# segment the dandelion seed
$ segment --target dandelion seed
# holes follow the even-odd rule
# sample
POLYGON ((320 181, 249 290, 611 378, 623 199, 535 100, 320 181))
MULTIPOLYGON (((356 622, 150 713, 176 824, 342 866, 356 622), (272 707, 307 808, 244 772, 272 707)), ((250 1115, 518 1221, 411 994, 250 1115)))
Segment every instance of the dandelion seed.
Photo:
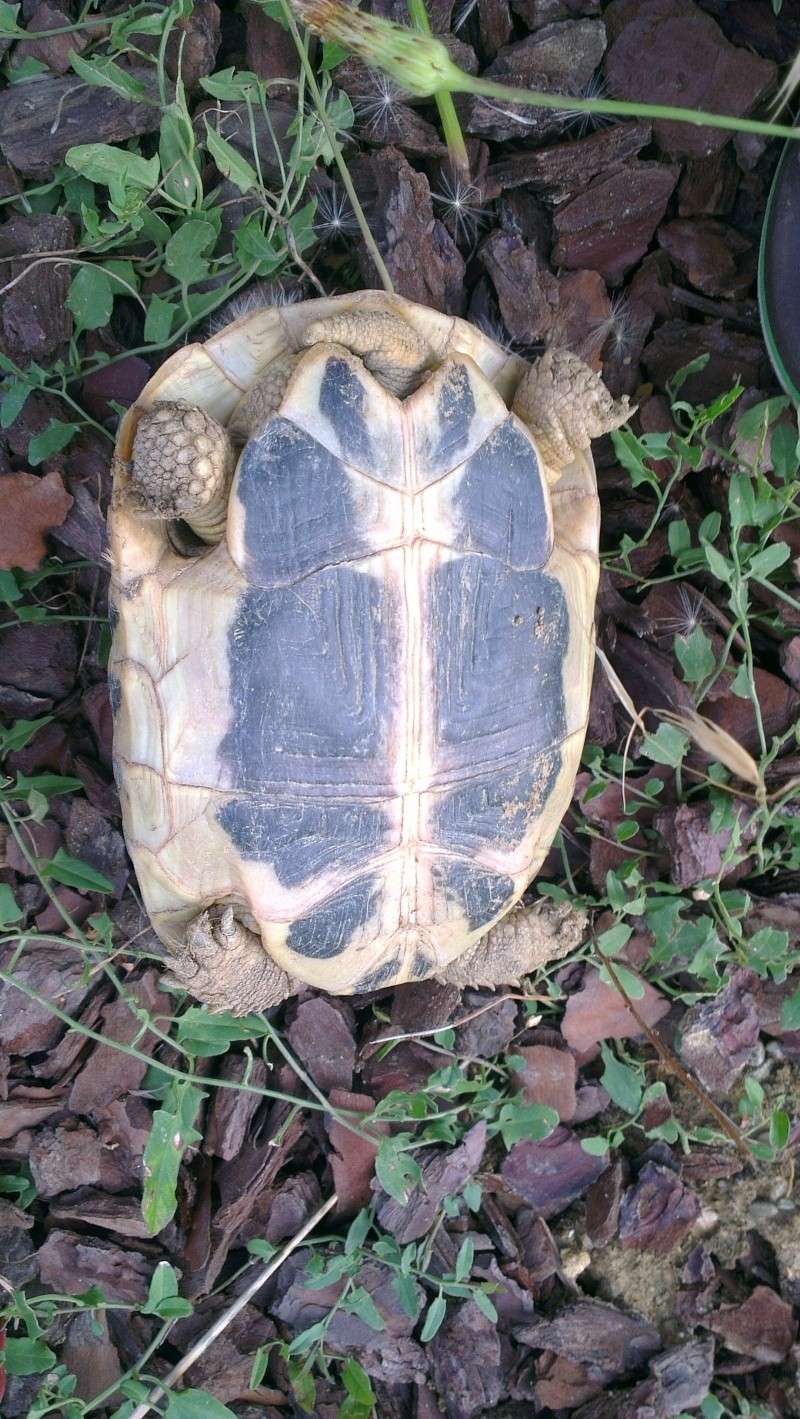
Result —
POLYGON ((345 192, 339 188, 337 184, 332 183, 330 187, 321 189, 316 193, 317 207, 314 222, 314 230, 318 238, 324 243, 343 240, 358 231, 358 224, 354 213, 345 192))
MULTIPOLYGON (((619 121, 614 115, 566 109, 560 112, 559 117, 562 127, 576 133, 580 138, 591 132, 619 121)), ((605 101, 610 98, 605 78, 600 71, 596 71, 577 97, 588 100, 605 101)))
POLYGON ((464 26, 471 15, 477 7, 478 0, 463 0, 463 2, 456 10, 453 16, 452 26, 452 30, 456 33, 464 26))
POLYGON ((371 135, 378 137, 386 137, 394 121, 398 107, 402 100, 402 92, 390 77, 381 71, 371 74, 372 89, 362 94, 353 95, 353 110, 362 125, 370 131, 371 135))
POLYGON ((606 348, 608 354, 621 359, 632 350, 634 320, 632 308, 628 294, 624 292, 615 292, 611 299, 611 307, 607 316, 592 322, 589 335, 589 341, 592 349, 596 351, 606 348))
POLYGON ((696 629, 710 619, 704 603, 698 592, 685 584, 680 584, 677 593, 678 607, 674 616, 658 617, 658 627, 666 633, 675 635, 682 640, 688 640, 696 629))
POLYGON ((442 191, 431 193, 433 202, 444 210, 444 220, 451 225, 455 238, 474 239, 480 226, 486 217, 480 203, 481 191, 475 184, 463 182, 459 177, 452 178, 446 170, 442 175, 442 191))

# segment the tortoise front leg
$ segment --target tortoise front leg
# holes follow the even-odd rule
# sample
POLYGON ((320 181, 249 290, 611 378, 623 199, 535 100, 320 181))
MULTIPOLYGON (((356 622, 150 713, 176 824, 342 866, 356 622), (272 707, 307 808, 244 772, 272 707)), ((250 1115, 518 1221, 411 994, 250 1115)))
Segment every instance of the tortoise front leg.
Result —
POLYGON ((579 946, 585 937, 586 917, 569 904, 543 900, 533 905, 518 904, 475 945, 448 965, 436 978, 443 982, 454 985, 461 989, 473 986, 492 987, 516 983, 548 963, 560 959, 579 946))
POLYGON ((598 373, 569 351, 553 349, 541 356, 524 375, 513 402, 513 412, 529 426, 544 461, 549 481, 556 482, 561 472, 579 453, 588 449, 592 440, 619 427, 629 419, 635 411, 626 396, 615 402, 598 373))
POLYGON ((203 541, 213 543, 221 540, 225 527, 229 491, 235 465, 235 450, 225 429, 205 411, 183 400, 158 403, 140 421, 135 435, 128 494, 144 514, 161 520, 184 520, 203 541))
POLYGON ((279 967, 265 949, 259 936, 245 927, 236 919, 232 908, 226 907, 221 913, 205 911, 188 927, 185 943, 168 958, 166 964, 179 984, 193 996, 215 1010, 228 1010, 236 1016, 270 1009, 298 991, 300 984, 279 967))

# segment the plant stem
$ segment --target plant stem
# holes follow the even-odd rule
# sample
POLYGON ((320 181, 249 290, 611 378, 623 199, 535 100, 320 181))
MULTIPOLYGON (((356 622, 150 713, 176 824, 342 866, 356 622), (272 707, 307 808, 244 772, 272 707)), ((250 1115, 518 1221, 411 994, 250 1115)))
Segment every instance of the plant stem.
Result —
POLYGON ((800 138, 800 128, 680 107, 619 100, 575 98, 571 96, 551 94, 536 90, 523 89, 459 71, 461 81, 445 80, 446 87, 455 93, 460 90, 486 97, 493 97, 518 105, 626 117, 647 118, 680 122, 699 127, 714 127, 727 130, 796 140, 800 138))
MULTIPOLYGON (((461 127, 452 97, 450 92, 443 91, 436 94, 435 98, 454 176, 460 176, 468 182, 470 176, 469 159, 461 127)), ((418 31, 429 35, 432 33, 425 0, 408 0, 408 9, 413 25, 418 31)))

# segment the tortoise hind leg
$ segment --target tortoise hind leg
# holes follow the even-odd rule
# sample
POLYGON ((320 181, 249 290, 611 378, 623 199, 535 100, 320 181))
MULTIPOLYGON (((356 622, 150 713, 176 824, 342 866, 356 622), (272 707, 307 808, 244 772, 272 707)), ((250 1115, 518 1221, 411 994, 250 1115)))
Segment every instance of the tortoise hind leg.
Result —
POLYGON ((278 966, 265 949, 259 937, 236 920, 232 907, 227 907, 220 913, 205 911, 188 928, 185 943, 166 962, 178 983, 195 997, 215 1010, 228 1010, 238 1016, 270 1009, 298 991, 299 984, 278 966))
POLYGON ((436 976, 440 981, 462 988, 470 986, 494 986, 515 984, 547 963, 562 958, 581 944, 585 934, 586 918, 568 903, 555 903, 543 900, 533 905, 518 904, 479 941, 436 976))
POLYGON ((134 440, 128 496, 144 515, 167 521, 184 520, 204 542, 218 542, 223 535, 227 513, 228 496, 235 464, 234 448, 225 429, 205 411, 183 400, 159 402, 140 419, 134 440))

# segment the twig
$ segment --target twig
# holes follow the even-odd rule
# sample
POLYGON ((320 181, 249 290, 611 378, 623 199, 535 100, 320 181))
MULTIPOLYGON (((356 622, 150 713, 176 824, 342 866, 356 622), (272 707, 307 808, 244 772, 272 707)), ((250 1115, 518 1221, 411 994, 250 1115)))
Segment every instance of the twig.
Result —
POLYGON ((266 1282, 334 1206, 339 1198, 334 1192, 327 1200, 303 1225, 291 1240, 260 1270, 255 1278, 176 1364, 166 1376, 132 1412, 128 1419, 143 1419, 197 1360, 224 1331, 266 1282))
POLYGON ((533 994, 507 993, 492 1000, 459 1019, 444 1023, 440 1026, 404 1033, 379 1037, 370 1043, 370 1051, 383 1044, 420 1039, 426 1036, 436 1035, 446 1029, 456 1029, 470 1022, 498 1005, 510 1000, 523 1002, 532 1001, 540 1003, 549 1003, 548 998, 533 994))
POLYGON ((648 1023, 643 1019, 621 981, 610 958, 595 953, 595 958, 607 971, 615 987, 639 1026, 655 1049, 667 1069, 678 1077, 685 1086, 693 1092, 715 1119, 722 1130, 734 1144, 747 1163, 752 1166, 754 1158, 740 1129, 717 1105, 697 1079, 683 1066, 673 1051, 667 1047, 648 1023))

